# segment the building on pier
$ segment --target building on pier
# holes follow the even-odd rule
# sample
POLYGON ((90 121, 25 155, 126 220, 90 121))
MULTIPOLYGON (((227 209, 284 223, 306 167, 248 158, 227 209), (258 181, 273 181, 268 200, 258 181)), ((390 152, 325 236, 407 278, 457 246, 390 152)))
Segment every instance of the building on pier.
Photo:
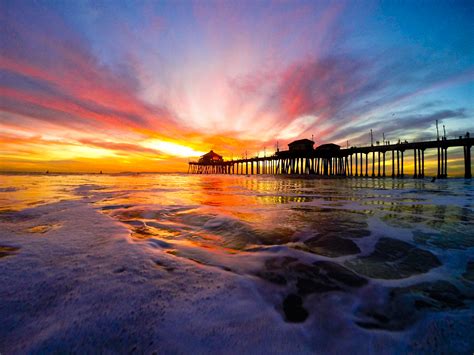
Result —
POLYGON ((322 157, 327 156, 325 157, 330 157, 337 156, 340 150, 340 146, 332 143, 328 143, 330 144, 324 144, 319 146, 314 150, 316 155, 318 155, 322 157))
POLYGON ((199 159, 199 163, 204 164, 211 164, 222 163, 224 162, 223 157, 216 153, 212 150, 209 150, 211 151, 205 154, 199 159))
POLYGON ((292 142, 288 144, 289 150, 291 152, 309 152, 313 151, 314 141, 307 139, 301 139, 292 142))
POLYGON ((203 174, 220 174, 224 173, 228 174, 233 173, 233 161, 224 161, 223 157, 212 150, 202 156, 201 156, 197 162, 189 162, 188 173, 203 174))

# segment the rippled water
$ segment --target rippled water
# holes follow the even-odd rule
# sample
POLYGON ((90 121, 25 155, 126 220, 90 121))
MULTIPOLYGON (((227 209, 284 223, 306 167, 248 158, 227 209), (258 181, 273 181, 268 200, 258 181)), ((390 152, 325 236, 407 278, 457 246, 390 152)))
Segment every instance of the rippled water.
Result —
POLYGON ((100 175, 0 176, 0 218, 11 220, 21 217, 22 210, 66 200, 84 201, 97 211, 129 229, 131 243, 158 250, 179 259, 195 262, 199 267, 216 268, 238 276, 281 294, 282 303, 274 306, 286 323, 304 323, 314 312, 316 298, 333 293, 350 295, 358 300, 347 310, 354 325, 368 331, 380 330, 394 332, 412 329, 423 319, 432 315, 453 314, 461 317, 472 316, 474 289, 474 185, 472 181, 458 179, 432 182, 428 180, 356 179, 304 179, 264 176, 212 176, 173 174, 142 174, 138 175, 100 175))

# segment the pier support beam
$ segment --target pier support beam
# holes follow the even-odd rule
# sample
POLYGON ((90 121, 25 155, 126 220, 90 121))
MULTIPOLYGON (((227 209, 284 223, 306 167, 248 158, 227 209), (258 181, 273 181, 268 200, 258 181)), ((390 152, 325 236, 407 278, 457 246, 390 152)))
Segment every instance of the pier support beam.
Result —
POLYGON ((372 158, 372 177, 375 177, 375 151, 373 151, 372 158))
POLYGON ((384 150, 383 155, 383 177, 387 176, 386 175, 386 171, 385 166, 386 168, 385 161, 385 156, 386 152, 384 150))
POLYGON ((417 161, 418 160, 417 155, 417 149, 414 149, 414 174, 413 176, 415 179, 418 178, 417 161))
POLYGON ((370 154, 366 153, 366 157, 365 162, 366 164, 365 169, 366 167, 365 172, 365 176, 368 177, 368 155, 370 154))
POLYGON ((355 157, 355 175, 357 178, 358 174, 358 155, 356 152, 355 157))
POLYGON ((378 151, 378 177, 382 176, 381 175, 381 171, 380 156, 380 151, 378 151))
POLYGON ((404 152, 402 149, 401 154, 401 176, 403 179, 404 175, 404 152))
POLYGON ((438 178, 446 178, 447 176, 447 148, 443 147, 438 147, 438 178))
POLYGON ((421 152, 421 164, 422 166, 421 171, 421 175, 423 179, 425 175, 424 174, 425 169, 424 166, 424 149, 422 149, 421 152))
POLYGON ((464 176, 467 180, 468 179, 472 178, 471 169, 471 154, 470 149, 471 151, 471 146, 464 146, 464 154, 465 172, 464 176))

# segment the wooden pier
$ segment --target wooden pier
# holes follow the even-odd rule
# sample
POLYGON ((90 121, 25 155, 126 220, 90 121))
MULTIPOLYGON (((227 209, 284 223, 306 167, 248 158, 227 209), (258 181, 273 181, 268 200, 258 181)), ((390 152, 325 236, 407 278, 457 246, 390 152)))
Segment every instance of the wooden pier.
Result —
POLYGON ((412 154, 414 163, 413 172, 413 178, 425 178, 425 150, 437 150, 437 178, 448 178, 448 148, 455 147, 463 147, 464 155, 464 178, 471 178, 471 148, 474 143, 474 139, 467 135, 456 139, 440 139, 431 141, 364 146, 342 149, 336 144, 324 144, 313 149, 313 142, 305 139, 289 143, 289 150, 283 151, 277 151, 274 155, 266 157, 255 157, 243 159, 225 161, 212 151, 204 156, 197 162, 190 162, 188 172, 198 174, 239 174, 246 175, 275 174, 290 174, 326 176, 367 177, 382 177, 403 178, 409 173, 404 170, 406 154, 412 154), (387 159, 391 159, 391 169, 387 172, 386 165, 387 159), (210 154, 214 159, 203 159, 210 154))

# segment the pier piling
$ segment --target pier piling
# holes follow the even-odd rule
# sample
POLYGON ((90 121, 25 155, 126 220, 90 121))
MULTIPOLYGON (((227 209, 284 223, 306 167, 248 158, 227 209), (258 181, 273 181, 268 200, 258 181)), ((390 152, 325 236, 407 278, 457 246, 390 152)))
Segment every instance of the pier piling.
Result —
POLYGON ((324 145, 307 151, 294 150, 280 151, 271 156, 247 158, 225 161, 219 156, 211 151, 213 155, 221 158, 217 160, 190 162, 188 168, 188 174, 214 174, 259 175, 266 174, 279 175, 283 174, 358 177, 369 177, 369 164, 372 164, 371 177, 386 177, 386 153, 390 151, 391 159, 391 178, 404 178, 404 152, 413 150, 413 178, 425 178, 425 149, 437 149, 437 178, 448 178, 448 147, 463 147, 464 159, 464 178, 472 179, 471 148, 474 143, 474 139, 467 135, 458 139, 438 139, 434 141, 419 142, 378 145, 372 145, 364 147, 350 147, 343 149, 336 145, 328 144, 329 148, 320 150, 324 145), (368 155, 372 155, 371 160, 368 155))

